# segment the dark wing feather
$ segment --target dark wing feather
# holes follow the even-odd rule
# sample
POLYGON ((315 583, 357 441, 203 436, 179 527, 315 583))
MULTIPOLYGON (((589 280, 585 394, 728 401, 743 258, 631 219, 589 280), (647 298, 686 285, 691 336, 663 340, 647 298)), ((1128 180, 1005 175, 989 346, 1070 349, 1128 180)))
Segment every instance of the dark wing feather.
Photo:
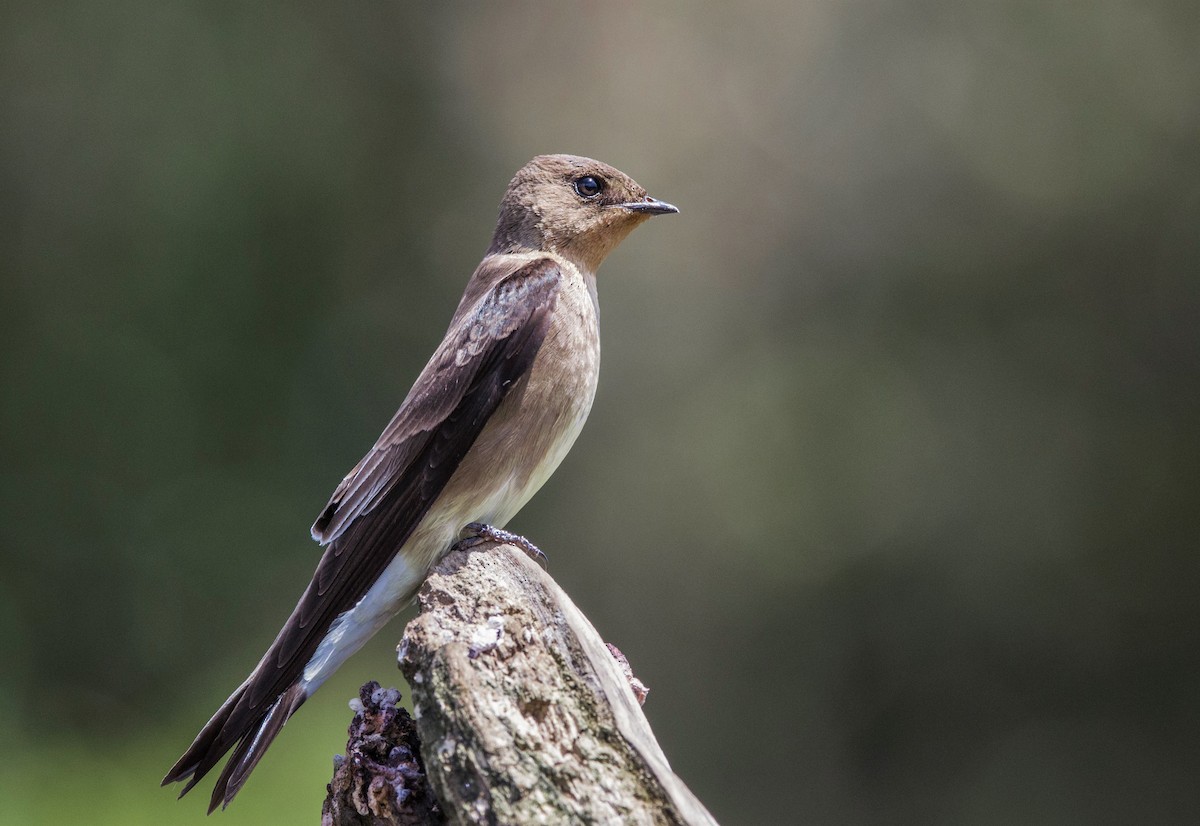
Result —
POLYGON ((463 401, 480 375, 512 358, 529 335, 537 338, 527 361, 530 365, 546 331, 522 330, 532 321, 548 322, 550 309, 557 291, 560 273, 552 259, 537 259, 499 281, 480 303, 478 310, 453 341, 446 340, 427 365, 402 405, 372 448, 340 483, 311 530, 313 537, 325 545, 337 538, 355 518, 370 511, 399 479, 401 469, 409 465, 424 446, 424 438, 429 437, 463 401), (499 352, 495 344, 505 342, 509 352, 499 352))
POLYGON ((559 267, 551 259, 538 259, 500 278, 476 305, 473 313, 453 321, 450 332, 373 448, 343 481, 313 528, 313 534, 327 546, 313 578, 291 616, 253 674, 221 708, 163 782, 191 779, 185 793, 235 744, 241 742, 214 789, 213 804, 230 801, 288 716, 303 702, 303 696, 287 696, 337 616, 354 606, 381 574, 429 510, 501 401, 529 370, 548 331, 560 281, 559 267))

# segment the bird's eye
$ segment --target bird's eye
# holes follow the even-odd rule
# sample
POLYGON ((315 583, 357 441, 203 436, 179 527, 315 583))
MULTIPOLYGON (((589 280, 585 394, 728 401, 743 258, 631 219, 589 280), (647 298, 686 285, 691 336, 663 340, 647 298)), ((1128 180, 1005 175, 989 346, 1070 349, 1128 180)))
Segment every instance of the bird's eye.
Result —
POLYGON ((603 189, 603 181, 593 176, 584 176, 575 180, 574 185, 575 190, 581 197, 588 198, 592 198, 599 194, 603 189))

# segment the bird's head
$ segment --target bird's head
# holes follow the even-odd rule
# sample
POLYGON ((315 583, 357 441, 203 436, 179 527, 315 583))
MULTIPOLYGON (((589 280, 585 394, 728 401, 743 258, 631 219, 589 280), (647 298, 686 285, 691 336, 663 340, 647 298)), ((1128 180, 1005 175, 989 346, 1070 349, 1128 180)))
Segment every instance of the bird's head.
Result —
POLYGON ((594 273, 606 256, 637 226, 651 216, 679 212, 676 207, 648 196, 645 189, 619 170, 599 161, 572 155, 542 155, 535 158, 519 170, 511 181, 502 201, 495 234, 489 252, 513 252, 523 250, 542 250, 556 252, 594 273))

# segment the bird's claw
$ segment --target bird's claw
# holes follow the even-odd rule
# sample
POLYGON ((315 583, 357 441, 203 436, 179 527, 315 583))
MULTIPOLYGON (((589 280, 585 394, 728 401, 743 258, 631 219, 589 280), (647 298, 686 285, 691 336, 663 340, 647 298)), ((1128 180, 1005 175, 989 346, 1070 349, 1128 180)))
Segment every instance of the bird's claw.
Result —
POLYGON ((469 548, 486 541, 492 541, 514 545, 524 551, 531 559, 545 567, 547 562, 547 557, 538 547, 523 536, 509 532, 481 522, 472 522, 465 526, 464 531, 468 535, 455 546, 463 549, 469 548))

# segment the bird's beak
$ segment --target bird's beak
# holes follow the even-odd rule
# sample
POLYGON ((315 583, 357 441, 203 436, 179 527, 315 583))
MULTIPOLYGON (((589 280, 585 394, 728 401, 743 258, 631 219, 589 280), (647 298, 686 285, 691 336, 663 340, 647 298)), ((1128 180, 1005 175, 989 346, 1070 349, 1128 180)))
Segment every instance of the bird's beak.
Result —
POLYGON ((665 214, 675 214, 679 213, 679 209, 671 204, 661 201, 647 195, 643 200, 639 201, 620 204, 619 206, 633 212, 643 213, 652 215, 665 214))

